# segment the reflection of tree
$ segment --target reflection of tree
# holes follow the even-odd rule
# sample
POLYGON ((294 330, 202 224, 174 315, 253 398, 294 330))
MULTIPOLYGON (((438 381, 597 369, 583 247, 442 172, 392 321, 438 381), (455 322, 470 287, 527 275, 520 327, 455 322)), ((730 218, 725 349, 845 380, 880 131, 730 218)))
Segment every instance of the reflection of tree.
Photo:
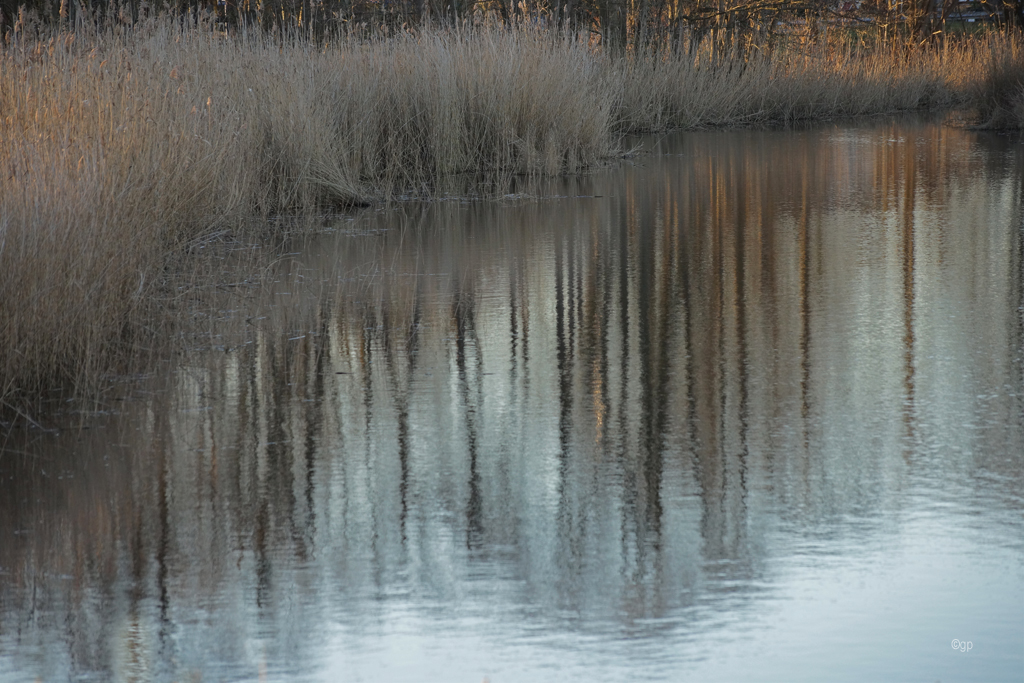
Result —
MULTIPOLYGON (((768 533, 786 523, 805 528, 846 515, 878 515, 892 508, 908 471, 937 464, 915 444, 970 411, 984 388, 1021 375, 1021 159, 980 147, 969 132, 937 128, 915 140, 898 127, 843 131, 689 135, 659 144, 668 155, 552 193, 601 198, 526 202, 511 206, 441 202, 366 218, 279 270, 254 332, 241 314, 219 331, 236 345, 187 358, 171 384, 106 430, 50 439, 46 459, 0 458, 0 638, 13 624, 63 656, 62 671, 114 669, 106 634, 121 627, 125 661, 156 658, 171 676, 203 659, 203 643, 217 642, 222 659, 244 667, 253 641, 301 669, 313 635, 330 619, 358 619, 394 592, 450 602, 481 576, 508 590, 495 598, 629 625, 638 617, 678 617, 681 608, 731 590, 744 599, 772 553, 768 533), (976 357, 957 335, 970 338, 993 353, 976 357), (943 328, 946 301, 963 317, 943 328), (936 388, 965 381, 950 400, 936 388)), ((1023 438, 1020 393, 984 404, 1000 427, 968 444, 969 434, 939 434, 964 452, 1016 453, 1023 438)), ((992 456, 988 464, 1009 482, 1021 482, 1020 463, 992 456)))

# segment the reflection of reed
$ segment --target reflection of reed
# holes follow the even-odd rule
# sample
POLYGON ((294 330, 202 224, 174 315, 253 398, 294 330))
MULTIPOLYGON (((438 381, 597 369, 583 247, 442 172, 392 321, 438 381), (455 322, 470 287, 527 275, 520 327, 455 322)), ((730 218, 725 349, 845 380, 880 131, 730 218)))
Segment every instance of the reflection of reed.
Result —
POLYGON ((909 448, 914 436, 914 407, 915 397, 914 376, 915 372, 914 349, 914 311, 915 289, 914 278, 915 247, 914 240, 917 172, 914 150, 906 144, 902 163, 903 180, 902 215, 900 225, 902 234, 900 254, 902 262, 903 296, 904 393, 902 416, 906 431, 905 437, 909 448))
MULTIPOLYGON (((868 128, 838 132, 709 134, 659 142, 670 157, 553 187, 550 193, 601 198, 527 201, 508 205, 436 203, 362 217, 279 269, 254 332, 241 314, 217 332, 234 341, 231 351, 196 355, 173 379, 173 390, 129 407, 115 440, 106 432, 81 448, 101 455, 107 442, 130 444, 102 477, 89 468, 97 461, 61 440, 54 462, 83 463, 70 486, 42 476, 38 462, 4 457, 0 471, 27 487, 24 496, 0 494, 0 539, 28 525, 34 534, 0 544, 0 566, 10 574, 0 598, 8 624, 45 609, 27 598, 35 580, 69 616, 85 614, 89 589, 130 596, 99 621, 133 613, 128 647, 152 637, 160 661, 188 660, 188 643, 210 636, 210 626, 184 623, 188 609, 231 613, 232 630, 215 635, 235 657, 256 637, 298 649, 316 625, 397 589, 450 601, 483 575, 497 584, 495 598, 617 620, 663 616, 761 578, 773 527, 892 509, 908 473, 943 465, 916 445, 930 433, 970 452, 1005 452, 1024 443, 1022 392, 984 404, 1002 427, 978 432, 981 445, 942 431, 978 410, 975 398, 1002 381, 1024 386, 1020 362, 1022 331, 1021 161, 985 147, 965 131, 927 127, 915 141, 902 129, 868 128), (973 356, 973 340, 991 352, 973 356), (72 587, 50 577, 72 574, 72 587)), ((76 630, 75 653, 84 668, 104 668, 101 643, 76 630)), ((990 459, 1008 481, 1021 482, 1020 462, 990 459)))

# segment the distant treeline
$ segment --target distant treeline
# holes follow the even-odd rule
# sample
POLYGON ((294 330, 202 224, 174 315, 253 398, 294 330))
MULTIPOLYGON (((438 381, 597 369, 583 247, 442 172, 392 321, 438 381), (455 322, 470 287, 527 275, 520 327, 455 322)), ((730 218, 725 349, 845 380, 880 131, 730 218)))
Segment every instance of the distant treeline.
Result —
POLYGON ((224 30, 254 25, 264 30, 299 27, 313 36, 328 35, 336 30, 377 32, 431 25, 440 26, 468 22, 489 22, 514 26, 532 22, 561 30, 588 32, 605 47, 634 48, 650 45, 698 45, 705 37, 739 39, 751 45, 767 45, 778 35, 813 35, 828 26, 862 27, 875 34, 926 40, 941 37, 950 22, 982 21, 1015 31, 1024 28, 1024 0, 563 0, 333 0, 0 0, 0 41, 22 21, 71 22, 85 15, 96 21, 132 24, 153 13, 166 12, 187 17, 213 17, 224 30))

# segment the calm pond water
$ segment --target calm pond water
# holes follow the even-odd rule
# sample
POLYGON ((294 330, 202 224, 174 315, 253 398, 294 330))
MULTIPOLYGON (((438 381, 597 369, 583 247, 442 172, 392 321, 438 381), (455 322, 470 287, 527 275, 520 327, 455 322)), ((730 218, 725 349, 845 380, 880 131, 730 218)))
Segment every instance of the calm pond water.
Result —
POLYGON ((17 430, 5 437, 0 463, 0 680, 220 681, 225 680, 372 681, 1021 681, 1024 672, 1024 146, 1019 140, 926 123, 885 121, 796 131, 691 133, 647 142, 651 154, 581 178, 546 182, 505 200, 409 203, 339 221, 332 232, 302 242, 264 273, 264 285, 220 288, 205 301, 214 315, 196 315, 190 350, 124 400, 85 420, 88 429, 17 430))

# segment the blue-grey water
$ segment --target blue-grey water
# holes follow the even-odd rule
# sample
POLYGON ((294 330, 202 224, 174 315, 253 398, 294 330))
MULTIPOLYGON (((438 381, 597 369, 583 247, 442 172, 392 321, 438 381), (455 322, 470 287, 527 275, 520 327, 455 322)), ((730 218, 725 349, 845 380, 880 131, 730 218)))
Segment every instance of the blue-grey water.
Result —
POLYGON ((93 413, 50 416, 60 430, 9 429, 0 442, 0 681, 815 681, 1022 681, 1024 665, 1024 144, 1018 139, 931 123, 880 121, 803 130, 687 133, 646 141, 646 154, 581 177, 523 184, 503 200, 406 203, 337 220, 329 232, 287 246, 287 256, 197 293, 182 352, 93 413))

